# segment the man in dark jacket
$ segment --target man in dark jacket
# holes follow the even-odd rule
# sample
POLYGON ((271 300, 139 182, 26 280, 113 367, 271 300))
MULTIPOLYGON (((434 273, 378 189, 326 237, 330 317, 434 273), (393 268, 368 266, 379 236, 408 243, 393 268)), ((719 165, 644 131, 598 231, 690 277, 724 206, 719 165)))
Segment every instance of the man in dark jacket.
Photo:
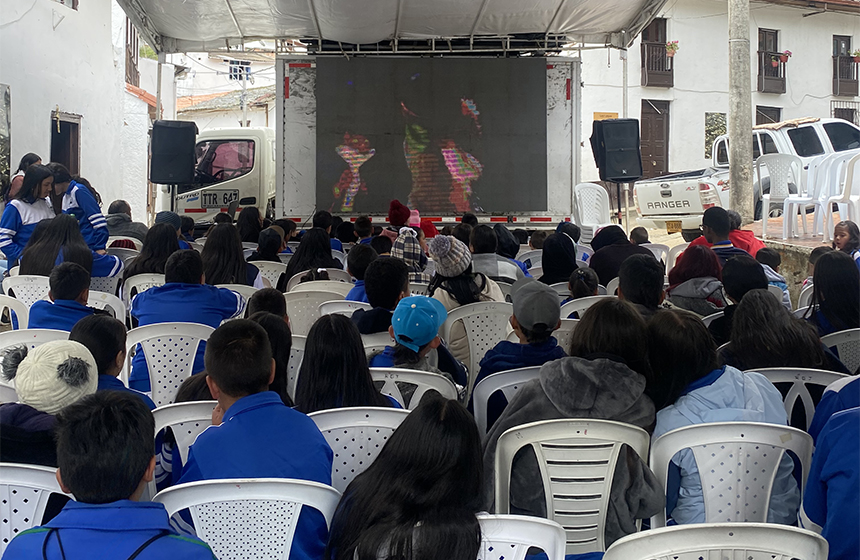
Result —
POLYGON ((106 218, 109 236, 132 237, 137 239, 142 242, 148 230, 147 226, 142 223, 132 221, 131 210, 129 203, 123 200, 115 200, 109 206, 106 218))
POLYGON ((600 230, 592 241, 591 245, 595 252, 590 259, 589 266, 597 273, 600 283, 605 286, 613 279, 617 277, 622 263, 630 256, 635 254, 654 255, 650 250, 644 247, 631 243, 622 228, 616 225, 611 225, 600 230))

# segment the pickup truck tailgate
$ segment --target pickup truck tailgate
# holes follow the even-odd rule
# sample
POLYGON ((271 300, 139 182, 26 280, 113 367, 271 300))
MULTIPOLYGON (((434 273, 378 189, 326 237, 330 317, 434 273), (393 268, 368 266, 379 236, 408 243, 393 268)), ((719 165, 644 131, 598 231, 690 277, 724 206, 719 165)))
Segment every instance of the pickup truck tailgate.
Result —
POLYGON ((636 184, 637 201, 641 216, 646 217, 650 215, 676 215, 695 214, 703 212, 699 189, 700 179, 708 175, 708 169, 660 177, 653 180, 640 182, 636 184))

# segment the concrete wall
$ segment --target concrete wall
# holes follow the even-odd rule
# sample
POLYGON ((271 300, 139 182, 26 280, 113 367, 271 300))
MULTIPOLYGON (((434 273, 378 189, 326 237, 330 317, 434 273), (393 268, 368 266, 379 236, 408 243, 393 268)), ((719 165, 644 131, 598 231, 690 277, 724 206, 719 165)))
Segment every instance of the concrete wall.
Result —
MULTIPOLYGON (((679 0, 668 4, 660 16, 667 18, 667 39, 679 41, 680 49, 674 59, 674 88, 641 87, 640 43, 638 38, 629 50, 628 72, 629 90, 628 114, 629 118, 640 118, 641 99, 670 100, 669 168, 672 172, 706 167, 704 121, 706 112, 729 112, 727 6, 726 0, 679 0)), ((814 11, 753 2, 751 6, 750 20, 752 78, 751 83, 753 111, 759 105, 782 108, 783 119, 809 116, 830 117, 830 100, 858 101, 857 97, 832 97, 832 35, 853 35, 853 48, 860 48, 860 16, 826 13, 803 18, 803 14, 814 11), (756 93, 758 28, 779 29, 779 50, 790 50, 794 53, 787 64, 786 93, 781 95, 756 93)), ((583 51, 582 136, 585 141, 581 159, 582 181, 596 180, 598 176, 587 140, 591 134, 594 112, 615 112, 622 116, 622 64, 618 50, 583 51)))
MULTIPOLYGON (((215 111, 194 111, 177 114, 178 120, 193 121, 197 124, 199 130, 216 128, 241 126, 242 116, 241 108, 227 110, 215 111)), ((250 127, 276 127, 275 103, 268 105, 268 111, 261 107, 249 107, 247 111, 247 118, 250 122, 250 127)))

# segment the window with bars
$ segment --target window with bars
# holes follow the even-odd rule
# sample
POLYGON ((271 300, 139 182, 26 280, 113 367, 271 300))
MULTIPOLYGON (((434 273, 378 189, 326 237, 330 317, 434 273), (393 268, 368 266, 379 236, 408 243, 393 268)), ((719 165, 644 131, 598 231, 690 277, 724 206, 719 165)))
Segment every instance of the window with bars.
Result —
POLYGON ((248 80, 250 77, 250 62, 245 61, 229 60, 229 79, 234 80, 248 80))
POLYGON ((139 37, 135 27, 128 18, 126 18, 125 27, 125 53, 126 57, 125 72, 125 79, 127 83, 139 87, 140 83, 139 62, 139 37))

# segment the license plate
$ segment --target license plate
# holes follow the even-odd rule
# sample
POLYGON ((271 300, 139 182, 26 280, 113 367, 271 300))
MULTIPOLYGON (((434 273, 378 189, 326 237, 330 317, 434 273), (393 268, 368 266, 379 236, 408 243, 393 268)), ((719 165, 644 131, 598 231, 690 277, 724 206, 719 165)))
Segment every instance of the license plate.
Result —
POLYGON ((206 208, 226 208, 233 200, 238 200, 239 194, 239 190, 214 190, 210 191, 201 192, 201 207, 206 208))
POLYGON ((667 221, 666 224, 667 233, 678 233, 682 231, 682 221, 667 221))

